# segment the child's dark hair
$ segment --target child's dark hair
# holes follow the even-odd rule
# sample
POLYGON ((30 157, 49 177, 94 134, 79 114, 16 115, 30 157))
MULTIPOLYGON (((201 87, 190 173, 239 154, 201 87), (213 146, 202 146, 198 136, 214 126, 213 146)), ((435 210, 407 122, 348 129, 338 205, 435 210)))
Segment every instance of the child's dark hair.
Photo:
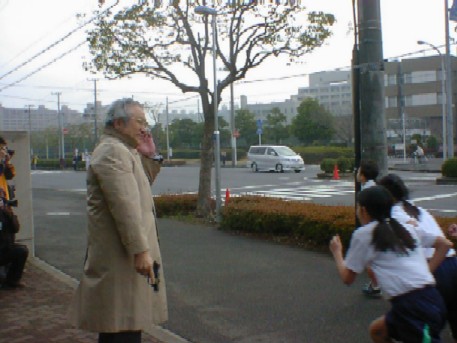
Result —
POLYGON ((413 250, 417 247, 415 241, 407 229, 394 219, 390 217, 391 210, 393 205, 393 200, 392 196, 387 189, 381 186, 374 186, 361 191, 358 195, 358 205, 364 207, 371 218, 379 222, 373 232, 372 243, 377 251, 386 251, 390 250, 398 253, 407 254, 409 250, 413 250))
POLYGON ((378 166, 376 162, 372 160, 364 160, 366 161, 361 161, 360 166, 360 173, 365 176, 366 180, 376 180, 379 174, 379 170, 378 166))
POLYGON ((394 174, 388 174, 379 180, 378 184, 383 186, 391 193, 395 200, 401 202, 405 211, 409 216, 413 218, 418 219, 420 214, 420 210, 418 208, 408 201, 409 197, 409 193, 408 189, 402 179, 398 175, 394 174))

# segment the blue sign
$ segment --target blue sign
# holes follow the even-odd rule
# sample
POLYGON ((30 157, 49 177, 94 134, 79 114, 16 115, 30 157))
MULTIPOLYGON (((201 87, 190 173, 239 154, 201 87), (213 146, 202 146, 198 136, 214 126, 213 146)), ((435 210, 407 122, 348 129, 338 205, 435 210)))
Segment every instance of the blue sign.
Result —
POLYGON ((258 128, 257 130, 257 134, 260 135, 262 134, 262 128, 258 128))
POLYGON ((262 124, 263 124, 261 119, 258 119, 256 122, 257 127, 258 129, 262 129, 262 124))

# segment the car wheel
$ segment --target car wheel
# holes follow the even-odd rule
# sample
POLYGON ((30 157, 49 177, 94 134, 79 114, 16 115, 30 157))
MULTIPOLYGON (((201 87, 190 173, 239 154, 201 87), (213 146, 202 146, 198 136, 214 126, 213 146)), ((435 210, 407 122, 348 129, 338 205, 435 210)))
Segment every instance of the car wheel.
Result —
POLYGON ((300 170, 295 170, 294 169, 295 173, 300 173, 302 171, 300 170))
POLYGON ((276 169, 277 172, 282 173, 284 172, 282 164, 277 164, 275 169, 276 169))
POLYGON ((256 163, 255 162, 251 164, 251 170, 254 172, 258 172, 258 168, 256 163))

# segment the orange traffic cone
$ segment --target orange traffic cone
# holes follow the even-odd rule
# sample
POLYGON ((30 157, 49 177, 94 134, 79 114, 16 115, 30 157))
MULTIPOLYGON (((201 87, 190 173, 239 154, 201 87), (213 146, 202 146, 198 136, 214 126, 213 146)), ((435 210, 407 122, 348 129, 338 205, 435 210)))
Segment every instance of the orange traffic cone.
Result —
POLYGON ((339 180, 340 178, 338 169, 337 164, 334 165, 333 176, 333 180, 339 180))
POLYGON ((225 194, 225 204, 228 204, 230 197, 230 191, 227 187, 225 194))

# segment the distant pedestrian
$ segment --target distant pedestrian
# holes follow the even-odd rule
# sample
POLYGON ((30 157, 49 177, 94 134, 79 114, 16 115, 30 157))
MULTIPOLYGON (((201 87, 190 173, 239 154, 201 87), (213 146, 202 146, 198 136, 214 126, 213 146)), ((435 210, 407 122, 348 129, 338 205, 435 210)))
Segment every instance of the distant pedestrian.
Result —
POLYGON ((37 169, 38 157, 37 155, 33 155, 32 160, 32 169, 35 170, 37 169))
POLYGON ((162 262, 153 210, 153 200, 149 182, 144 172, 137 147, 141 142, 147 127, 144 109, 139 103, 131 99, 122 99, 114 102, 108 110, 104 133, 93 153, 87 174, 88 245, 83 275, 70 308, 71 322, 78 328, 99 333, 99 343, 140 343, 142 331, 167 320, 168 314, 165 287, 162 270, 162 262))
POLYGON ((77 165, 78 159, 77 155, 74 155, 72 159, 72 165, 75 172, 77 169, 77 165))
POLYGON ((343 247, 339 236, 334 236, 330 243, 330 249, 335 260, 339 275, 344 283, 348 285, 352 284, 359 273, 363 272, 367 266, 371 266, 382 289, 385 297, 390 300, 391 308, 386 314, 373 321, 370 326, 370 335, 373 342, 389 342, 393 339, 404 342, 425 342, 425 337, 430 336, 429 342, 440 342, 440 334, 444 326, 446 318, 446 310, 444 302, 440 294, 435 287, 435 281, 431 272, 443 261, 452 243, 441 237, 422 235, 422 242, 429 246, 433 245, 435 249, 433 260, 429 265, 418 243, 418 238, 413 227, 407 224, 403 225, 391 217, 393 202, 391 194, 382 186, 374 186, 359 192, 357 202, 357 215, 362 226, 355 230, 352 235, 350 244, 345 258, 343 258, 343 247))
POLYGON ((90 161, 91 159, 91 155, 87 152, 86 151, 84 157, 85 163, 85 167, 86 171, 89 170, 90 161))

